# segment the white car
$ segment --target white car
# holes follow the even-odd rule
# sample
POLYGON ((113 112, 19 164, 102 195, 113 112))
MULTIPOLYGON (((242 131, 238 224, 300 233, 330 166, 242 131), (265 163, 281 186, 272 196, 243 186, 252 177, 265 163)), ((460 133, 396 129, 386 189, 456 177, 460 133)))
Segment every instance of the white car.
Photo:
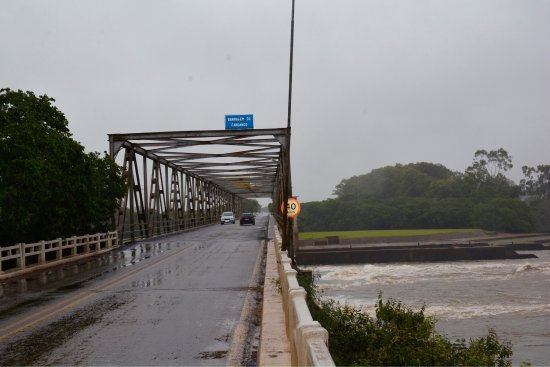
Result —
POLYGON ((223 212, 220 220, 222 225, 226 223, 235 223, 235 217, 233 212, 223 212))

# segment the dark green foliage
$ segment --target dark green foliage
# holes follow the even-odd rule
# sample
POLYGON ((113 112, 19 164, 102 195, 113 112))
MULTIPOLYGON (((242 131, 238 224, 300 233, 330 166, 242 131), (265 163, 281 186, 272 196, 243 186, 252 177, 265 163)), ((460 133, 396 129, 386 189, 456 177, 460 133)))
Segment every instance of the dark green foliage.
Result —
MULTIPOLYGON (((306 232, 313 231, 388 229, 448 228, 475 228, 520 232, 534 229, 533 219, 525 210, 526 206, 519 200, 520 188, 503 175, 512 166, 511 158, 503 148, 495 151, 480 150, 476 152, 473 164, 463 173, 453 172, 441 165, 424 162, 404 165, 389 166, 373 170, 367 174, 344 179, 336 187, 334 193, 338 197, 320 202, 303 203, 299 221, 300 231, 306 232)), ((544 187, 545 178, 536 180, 540 187, 544 187)), ((544 166, 540 166, 540 176, 545 177, 544 166)))
POLYGON ((470 340, 470 346, 466 345, 464 340, 460 340, 455 343, 455 355, 454 360, 464 366, 511 366, 512 349, 510 343, 506 341, 500 341, 497 334, 493 329, 489 329, 488 334, 484 337, 476 338, 470 340))
POLYGON ((468 196, 475 202, 485 201, 494 198, 517 198, 520 193, 520 187, 505 177, 504 173, 513 167, 512 158, 505 149, 491 150, 492 151, 480 150, 476 151, 474 157, 472 165, 467 168, 462 178, 464 189, 468 196))
POLYGON ((471 215, 473 204, 469 199, 449 198, 442 199, 434 198, 413 198, 401 197, 388 202, 377 200, 346 201, 335 199, 330 199, 323 202, 303 203, 299 221, 300 231, 353 230, 384 229, 446 228, 468 228, 472 226, 471 215))
POLYGON ((28 242, 89 233, 107 230, 119 198, 125 194, 125 182, 120 168, 107 156, 100 157, 98 153, 85 154, 83 146, 72 139, 64 114, 51 104, 54 100, 45 95, 36 97, 32 92, 12 91, 8 89, 0 89, 0 237, 3 246, 18 242, 28 242))
POLYGON ((339 199, 347 199, 354 200, 367 198, 372 199, 386 200, 397 197, 406 196, 411 197, 420 196, 424 196, 429 187, 431 182, 435 180, 443 180, 452 177, 453 173, 442 165, 423 162, 414 164, 389 166, 373 170, 369 174, 357 176, 342 180, 335 188, 334 193, 339 199))
POLYGON ((332 301, 323 301, 316 297, 315 288, 311 275, 299 273, 298 282, 308 290, 308 304, 313 316, 329 332, 329 348, 336 365, 429 366, 511 366, 512 347, 508 341, 500 341, 494 330, 489 330, 488 336, 472 339, 467 344, 464 339, 452 342, 435 331, 436 319, 425 314, 424 307, 416 311, 393 299, 383 300, 380 294, 375 306, 376 313, 374 318, 355 308, 332 301))
POLYGON ((538 165, 536 169, 532 167, 525 166, 521 167, 525 177, 526 178, 521 180, 520 184, 524 195, 533 196, 542 199, 550 199, 550 165, 538 165))
POLYGON ((469 188, 464 185, 463 176, 459 174, 455 174, 450 177, 445 179, 435 180, 431 181, 430 186, 425 195, 429 197, 444 199, 445 198, 462 198, 466 197, 469 193, 469 188))
POLYGON ((550 233, 550 199, 538 199, 530 202, 529 205, 534 218, 535 224, 535 232, 545 232, 550 233))
POLYGON ((535 230, 535 223, 533 215, 528 205, 524 202, 518 200, 505 198, 498 198, 476 205, 472 214, 474 225, 477 227, 489 230, 516 232, 529 232, 535 230))
POLYGON ((255 213, 260 212, 261 208, 261 206, 257 200, 253 199, 244 199, 242 205, 242 212, 247 213, 255 213))
POLYGON ((473 206, 472 201, 467 199, 451 198, 432 200, 430 208, 421 216, 422 220, 422 227, 427 228, 468 228, 472 227, 471 214, 473 206))
POLYGON ((550 165, 539 165, 535 168, 533 167, 523 166, 522 169, 525 178, 520 181, 521 191, 523 195, 528 198, 528 202, 530 206, 535 222, 535 230, 538 232, 550 232, 550 165))

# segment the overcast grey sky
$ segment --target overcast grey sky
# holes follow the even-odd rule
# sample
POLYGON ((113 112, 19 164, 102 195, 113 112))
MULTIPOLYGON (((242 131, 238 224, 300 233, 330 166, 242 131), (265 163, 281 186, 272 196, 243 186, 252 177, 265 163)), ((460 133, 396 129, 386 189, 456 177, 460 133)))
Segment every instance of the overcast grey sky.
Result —
MULTIPOLYGON (((521 165, 550 164, 550 0, 296 0, 292 160, 294 194, 306 201, 326 199, 340 180, 387 165, 424 161, 442 164, 453 170, 462 171, 471 163, 475 150, 505 148, 513 157, 514 168, 509 176, 517 182, 521 177, 521 165)), ((291 1, 278 0, 200 0, 160 1, 0 0, 0 87, 29 90, 56 98, 56 106, 66 114, 72 134, 89 151, 108 150, 107 133, 182 130, 224 129, 224 114, 254 114, 256 128, 286 127, 291 1)))

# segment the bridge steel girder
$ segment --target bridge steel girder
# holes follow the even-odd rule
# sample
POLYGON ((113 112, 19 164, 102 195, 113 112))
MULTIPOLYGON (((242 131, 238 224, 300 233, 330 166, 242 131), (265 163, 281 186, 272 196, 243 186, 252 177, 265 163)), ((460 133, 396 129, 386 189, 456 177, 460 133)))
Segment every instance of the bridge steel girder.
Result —
POLYGON ((115 160, 119 152, 124 151, 124 161, 122 165, 128 182, 128 190, 121 202, 115 220, 120 239, 124 241, 132 241, 209 224, 216 223, 223 211, 232 211, 239 215, 242 209, 242 200, 246 198, 272 197, 275 210, 273 212, 281 228, 286 226, 278 209, 284 200, 283 193, 288 191, 288 187, 280 187, 290 182, 287 176, 290 162, 287 155, 289 136, 287 129, 258 129, 254 130, 229 130, 187 131, 109 134, 110 155, 115 160))
POLYGON ((292 190, 290 156, 290 128, 288 128, 284 137, 280 139, 281 143, 285 148, 281 150, 276 177, 277 183, 273 192, 272 200, 274 206, 273 214, 281 230, 282 240, 282 250, 287 252, 289 257, 294 261, 295 255, 295 244, 298 243, 296 237, 298 232, 297 227, 297 219, 291 219, 287 217, 287 212, 288 198, 292 197, 292 190))

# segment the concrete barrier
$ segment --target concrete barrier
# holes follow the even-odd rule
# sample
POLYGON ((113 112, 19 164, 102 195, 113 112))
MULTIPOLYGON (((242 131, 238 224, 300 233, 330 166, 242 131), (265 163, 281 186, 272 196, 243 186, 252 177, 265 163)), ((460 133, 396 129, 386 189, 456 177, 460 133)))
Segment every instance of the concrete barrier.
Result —
POLYGON ((292 364, 300 366, 335 366, 334 362, 328 350, 328 332, 316 321, 314 321, 307 306, 306 299, 306 292, 304 288, 299 286, 296 275, 298 273, 291 267, 291 261, 286 251, 281 251, 282 239, 276 227, 274 238, 284 311, 285 311, 286 331, 291 344, 292 364))
POLYGON ((69 238, 46 241, 40 241, 36 243, 26 244, 22 243, 6 247, 0 247, 0 280, 21 275, 32 271, 58 265, 67 262, 72 261, 108 251, 114 247, 118 247, 119 243, 117 232, 100 233, 91 235, 79 236, 74 236, 69 238))

